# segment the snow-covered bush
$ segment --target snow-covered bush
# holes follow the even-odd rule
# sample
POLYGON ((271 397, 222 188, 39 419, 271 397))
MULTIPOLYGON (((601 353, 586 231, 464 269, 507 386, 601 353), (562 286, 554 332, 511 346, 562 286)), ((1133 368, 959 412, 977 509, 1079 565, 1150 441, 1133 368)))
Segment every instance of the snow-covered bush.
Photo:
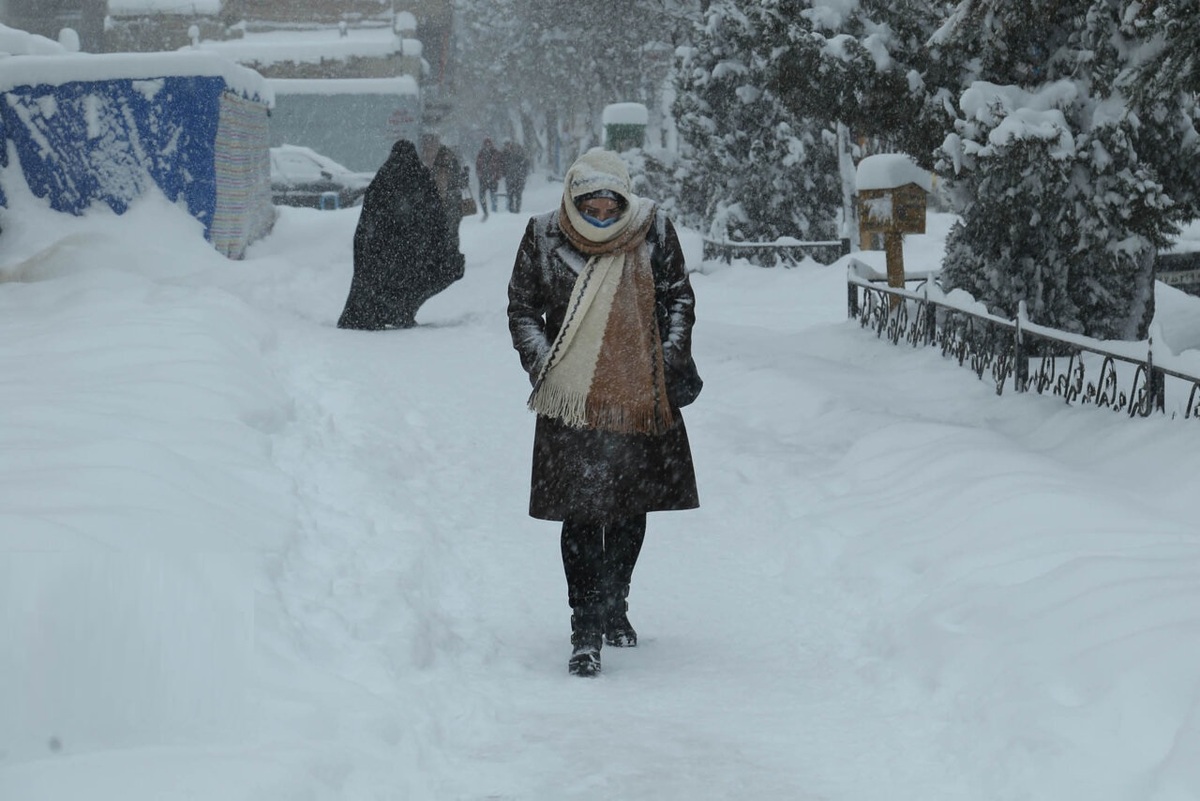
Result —
POLYGON ((717 240, 770 242, 786 236, 802 240, 836 239, 841 192, 834 127, 826 120, 800 117, 790 112, 770 86, 776 83, 777 59, 770 43, 783 41, 795 19, 795 0, 725 0, 711 4, 690 48, 683 50, 677 78, 676 112, 684 164, 678 178, 678 198, 686 220, 717 240))
POLYGON ((1179 159, 1197 155, 1193 114, 1172 84, 1150 93, 1139 92, 1142 65, 1152 49, 1140 5, 1116 0, 1078 0, 1045 6, 1036 2, 1006 3, 991 0, 967 4, 947 29, 946 43, 978 73, 959 99, 960 118, 940 149, 941 165, 950 179, 964 221, 949 236, 942 280, 945 289, 964 288, 995 311, 1012 315, 1020 301, 1026 301, 1035 322, 1100 338, 1144 339, 1153 316, 1154 257, 1179 219, 1194 212, 1195 192, 1177 176, 1179 159))
POLYGON ((965 289, 996 312, 1015 317, 1018 304, 1024 300, 1034 321, 1061 329, 1109 339, 1134 339, 1143 336, 1152 311, 1153 241, 1136 230, 1138 209, 1158 209, 1167 202, 1154 178, 1139 166, 1120 118, 1081 132, 1077 121, 1087 115, 1097 120, 1101 112, 1069 82, 1061 81, 1033 92, 981 82, 963 95, 964 117, 941 151, 957 176, 952 188, 964 219, 950 233, 942 276, 943 287, 965 289))

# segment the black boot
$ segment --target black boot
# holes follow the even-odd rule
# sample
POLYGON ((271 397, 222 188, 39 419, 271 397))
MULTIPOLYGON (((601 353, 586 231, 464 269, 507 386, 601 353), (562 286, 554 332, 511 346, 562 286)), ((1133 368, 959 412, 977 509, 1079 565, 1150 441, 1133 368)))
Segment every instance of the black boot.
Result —
POLYGON ((606 644, 615 647, 637 647, 637 634, 627 617, 628 605, 627 598, 629 590, 629 584, 624 586, 609 594, 605 611, 604 628, 604 639, 606 644))
POLYGON ((571 675, 593 677, 601 672, 600 652, 602 647, 603 613, 602 607, 597 602, 575 608, 571 618, 572 630, 571 641, 573 649, 568 665, 568 670, 571 675))

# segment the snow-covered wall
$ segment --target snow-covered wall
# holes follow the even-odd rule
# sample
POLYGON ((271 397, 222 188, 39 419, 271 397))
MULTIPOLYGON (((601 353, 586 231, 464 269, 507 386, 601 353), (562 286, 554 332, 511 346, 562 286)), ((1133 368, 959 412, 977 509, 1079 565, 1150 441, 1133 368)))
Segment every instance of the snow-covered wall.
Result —
POLYGON ((167 14, 193 16, 202 14, 215 16, 221 12, 221 0, 108 0, 107 5, 108 13, 112 15, 159 14, 167 14))
POLYGON ((100 201, 119 213, 154 185, 170 200, 180 202, 203 224, 210 242, 225 255, 239 259, 248 244, 268 231, 274 216, 270 196, 268 109, 273 97, 261 76, 209 53, 159 53, 5 58, 0 69, 0 126, 5 142, 4 166, 9 152, 15 153, 23 179, 35 195, 46 199, 54 210, 79 215, 100 201))
POLYGON ((640 125, 644 126, 648 124, 648 109, 644 104, 632 102, 610 104, 603 109, 602 116, 602 124, 640 125))
POLYGON ((355 28, 342 37, 336 29, 324 29, 297 31, 278 31, 262 34, 248 34, 244 38, 215 41, 203 40, 195 49, 218 54, 237 62, 267 67, 279 63, 320 63, 365 58, 383 58, 409 52, 409 48, 420 46, 412 40, 405 41, 388 28, 355 28))
MULTIPOLYGON (((45 37, 0 24, 0 55, 42 55, 63 54, 67 51, 61 44, 45 37)), ((0 0, 0 9, 5 4, 0 0)))
POLYGON ((604 133, 605 147, 618 152, 642 147, 645 143, 645 132, 649 117, 647 108, 644 104, 633 102, 623 102, 608 105, 603 109, 602 118, 604 133))

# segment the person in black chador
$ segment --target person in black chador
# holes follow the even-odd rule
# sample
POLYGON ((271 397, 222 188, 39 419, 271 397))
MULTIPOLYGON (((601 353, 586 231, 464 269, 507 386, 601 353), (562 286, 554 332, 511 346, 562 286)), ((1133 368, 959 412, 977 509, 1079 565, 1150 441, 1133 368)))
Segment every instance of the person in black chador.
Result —
POLYGON ((415 314, 422 304, 464 275, 464 260, 448 230, 446 218, 436 184, 430 172, 421 162, 414 144, 406 139, 395 142, 389 156, 367 189, 354 239, 354 274, 344 310, 338 321, 338 328, 370 330, 411 327, 415 325, 415 314))

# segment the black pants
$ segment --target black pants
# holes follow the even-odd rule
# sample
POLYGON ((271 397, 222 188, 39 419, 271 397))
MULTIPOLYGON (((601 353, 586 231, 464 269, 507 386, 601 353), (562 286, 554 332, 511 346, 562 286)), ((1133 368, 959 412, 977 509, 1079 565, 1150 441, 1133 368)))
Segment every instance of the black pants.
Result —
POLYGON ((524 185, 523 183, 509 182, 506 179, 506 198, 508 211, 512 213, 519 213, 521 210, 521 203, 524 185))
POLYGON ((567 581, 569 605, 574 608, 598 602, 604 604, 613 603, 624 596, 643 544, 646 528, 646 513, 606 523, 601 523, 567 520, 563 523, 561 537, 562 558, 567 581))
POLYGON ((488 196, 490 193, 490 208, 492 212, 497 212, 497 201, 498 183, 494 184, 485 185, 481 183, 479 189, 480 206, 484 216, 486 217, 488 213, 488 196))

